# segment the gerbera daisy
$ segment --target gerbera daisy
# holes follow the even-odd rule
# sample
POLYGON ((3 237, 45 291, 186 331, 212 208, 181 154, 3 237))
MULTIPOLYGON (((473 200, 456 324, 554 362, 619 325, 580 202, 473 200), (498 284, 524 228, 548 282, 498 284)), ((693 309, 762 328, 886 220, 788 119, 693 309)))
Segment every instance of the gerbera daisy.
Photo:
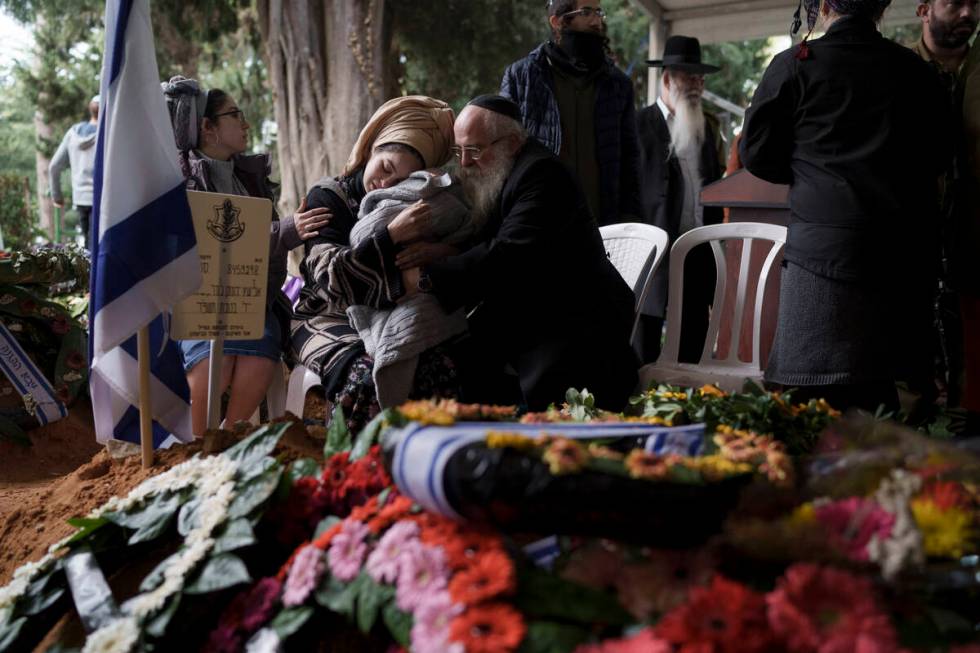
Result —
POLYGON ((501 550, 488 550, 477 555, 468 567, 457 573, 450 582, 448 588, 453 601, 466 605, 472 605, 513 591, 516 583, 514 566, 509 556, 501 550))
POLYGON ((922 533, 924 550, 927 556, 939 557, 960 558, 972 545, 974 536, 973 529, 973 519, 971 513, 961 507, 953 507, 943 509, 929 497, 921 497, 910 501, 910 507, 916 523, 922 533))
POLYGON ((670 473, 670 465, 667 458, 654 453, 650 453, 640 449, 635 449, 629 453, 625 461, 625 466, 631 477, 642 479, 663 479, 670 473))
POLYGON ((367 550, 365 539, 369 532, 367 526, 361 522, 349 519, 343 522, 340 532, 333 539, 328 553, 328 557, 331 573, 340 580, 345 581, 353 580, 358 574, 367 550))
POLYGON ((844 555, 853 560, 864 561, 869 560, 868 545, 872 539, 886 540, 891 535, 896 519, 893 514, 885 510, 875 500, 859 497, 849 498, 816 506, 814 512, 817 521, 828 528, 828 536, 832 544, 844 555))
POLYGON ((570 439, 564 438, 556 438, 548 444, 542 456, 544 461, 549 467, 550 472, 555 475, 574 473, 580 471, 585 465, 588 459, 588 454, 582 445, 570 439))
POLYGON ((436 547, 427 546, 417 541, 409 541, 405 546, 399 558, 398 580, 396 594, 396 603, 399 609, 406 612, 412 611, 429 595, 446 587, 448 574, 442 550, 436 547))
POLYGON ((462 643, 467 653, 504 653, 515 650, 524 638, 526 627, 521 614, 511 606, 499 603, 490 603, 472 607, 454 619, 450 627, 450 641, 462 643))
POLYGON ((411 542, 416 542, 419 531, 418 525, 411 521, 402 521, 397 523, 385 533, 367 559, 366 568, 367 573, 377 582, 394 583, 397 579, 400 563, 400 557, 411 542))
POLYGON ((766 621, 765 602, 763 597, 742 585, 716 575, 710 586, 695 588, 690 591, 688 602, 670 612, 656 625, 655 634, 673 645, 679 653, 699 651, 713 651, 719 653, 755 653, 768 650, 772 644, 772 637, 766 621))
POLYGON ((791 566, 778 582, 776 589, 766 597, 768 621, 772 629, 781 640, 787 651, 795 653, 855 650, 858 640, 874 641, 895 646, 895 636, 887 616, 878 609, 874 597, 874 590, 870 580, 839 570, 808 563, 801 563, 791 566))

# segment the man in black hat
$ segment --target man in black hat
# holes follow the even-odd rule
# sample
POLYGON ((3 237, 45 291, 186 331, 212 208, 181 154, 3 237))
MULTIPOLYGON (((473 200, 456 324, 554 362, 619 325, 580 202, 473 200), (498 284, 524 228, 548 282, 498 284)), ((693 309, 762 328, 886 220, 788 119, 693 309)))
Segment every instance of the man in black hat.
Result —
POLYGON ((506 364, 516 370, 519 387, 517 399, 533 410, 543 410, 549 403, 561 404, 569 387, 588 388, 602 407, 621 411, 636 384, 638 363, 629 343, 634 301, 633 293, 607 258, 597 227, 572 173, 547 149, 525 134, 517 105, 502 96, 479 96, 465 107, 454 124, 454 153, 459 162, 461 183, 475 210, 487 217, 481 240, 466 252, 420 267, 406 255, 395 260, 402 269, 405 292, 432 292, 449 312, 465 307, 469 314, 470 341, 464 351, 453 352, 466 401, 488 402, 514 401, 500 391, 509 384, 502 373, 506 364))
MULTIPOLYGON (((703 186, 719 179, 723 172, 723 148, 716 119, 703 110, 701 100, 704 89, 704 75, 719 71, 719 67, 702 63, 700 43, 695 37, 672 36, 667 41, 663 58, 646 62, 649 66, 662 67, 662 91, 656 103, 640 111, 637 117, 640 151, 642 221, 664 229, 669 234, 672 244, 678 236, 695 227, 722 222, 723 215, 720 208, 705 208, 700 205, 700 192, 703 186)), ((704 345, 715 281, 714 264, 709 247, 703 246, 691 251, 685 264, 682 333, 679 356, 682 362, 698 362, 704 345)), ((667 298, 669 260, 664 259, 642 309, 641 326, 643 335, 641 357, 645 363, 658 359, 667 298)))
POLYGON ((591 213, 600 225, 636 221, 639 215, 638 160, 633 87, 630 80, 607 56, 604 16, 599 0, 548 0, 547 11, 552 38, 506 69, 501 85, 501 94, 519 104, 523 123, 529 134, 548 148, 573 170, 581 184, 591 213))

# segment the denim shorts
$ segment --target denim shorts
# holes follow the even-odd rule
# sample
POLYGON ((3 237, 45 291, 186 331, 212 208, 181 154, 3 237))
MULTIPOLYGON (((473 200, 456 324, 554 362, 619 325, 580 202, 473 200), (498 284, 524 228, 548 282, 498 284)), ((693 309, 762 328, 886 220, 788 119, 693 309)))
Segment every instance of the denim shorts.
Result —
MULTIPOLYGON (((234 355, 263 357, 276 361, 280 361, 282 357, 282 326, 273 311, 267 310, 263 335, 260 339, 248 340, 225 340, 223 348, 224 355, 234 355)), ((184 370, 189 373, 197 364, 209 357, 210 353, 210 340, 181 340, 179 344, 184 370)))

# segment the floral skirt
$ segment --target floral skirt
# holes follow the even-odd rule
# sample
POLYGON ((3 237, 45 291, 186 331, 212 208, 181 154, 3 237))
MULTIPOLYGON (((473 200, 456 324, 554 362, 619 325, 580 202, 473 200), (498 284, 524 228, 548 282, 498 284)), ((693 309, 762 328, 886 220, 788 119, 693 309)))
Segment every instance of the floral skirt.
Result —
MULTIPOLYGON (((327 397, 333 404, 342 408, 348 429, 352 434, 356 434, 380 412, 373 376, 374 360, 366 353, 355 358, 350 364, 342 388, 332 397, 327 397)), ((459 394, 459 383, 454 362, 445 346, 438 346, 420 354, 410 399, 445 398, 456 398, 459 394)), ((329 426, 333 414, 328 413, 326 421, 329 426)))

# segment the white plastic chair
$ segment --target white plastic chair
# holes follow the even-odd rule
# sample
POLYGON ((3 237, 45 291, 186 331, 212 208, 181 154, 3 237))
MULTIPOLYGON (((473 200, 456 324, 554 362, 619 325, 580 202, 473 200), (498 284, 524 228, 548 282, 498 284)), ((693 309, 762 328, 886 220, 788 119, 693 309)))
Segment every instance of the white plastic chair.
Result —
POLYGON ((635 347, 634 341, 638 327, 641 309, 652 284, 653 277, 668 248, 669 236, 663 229, 650 225, 639 223, 621 223, 602 226, 599 230, 610 261, 634 292, 636 299, 634 321, 630 336, 630 342, 635 347))
POLYGON ((322 382, 318 375, 301 364, 297 363, 290 374, 284 409, 302 419, 304 410, 306 394, 311 388, 321 386, 322 382))
MULTIPOLYGON (((269 420, 282 417, 285 413, 287 399, 286 388, 286 376, 288 373, 288 369, 284 363, 280 363, 278 373, 274 374, 266 396, 266 402, 269 420)), ((261 407, 258 407, 250 419, 252 423, 258 425, 260 422, 260 413, 261 407)))
POLYGON ((785 244, 787 229, 783 226, 761 223, 739 222, 700 227, 691 230, 678 238, 671 249, 665 345, 658 361, 641 368, 639 373, 640 391, 645 390, 652 381, 684 386, 698 386, 708 383, 716 383, 725 391, 739 391, 747 378, 762 381, 760 350, 761 318, 766 285, 776 259, 785 244), (678 361, 680 337, 682 331, 683 273, 685 259, 692 248, 703 243, 710 243, 714 256, 717 278, 705 344, 698 364, 682 363, 678 361), (730 323, 731 337, 727 355, 724 359, 713 358, 721 325, 728 277, 724 250, 719 241, 741 239, 742 246, 733 317, 730 323), (752 330, 752 356, 750 361, 739 361, 738 348, 749 285, 749 276, 752 246, 756 240, 768 241, 772 244, 760 271, 756 287, 752 330))

